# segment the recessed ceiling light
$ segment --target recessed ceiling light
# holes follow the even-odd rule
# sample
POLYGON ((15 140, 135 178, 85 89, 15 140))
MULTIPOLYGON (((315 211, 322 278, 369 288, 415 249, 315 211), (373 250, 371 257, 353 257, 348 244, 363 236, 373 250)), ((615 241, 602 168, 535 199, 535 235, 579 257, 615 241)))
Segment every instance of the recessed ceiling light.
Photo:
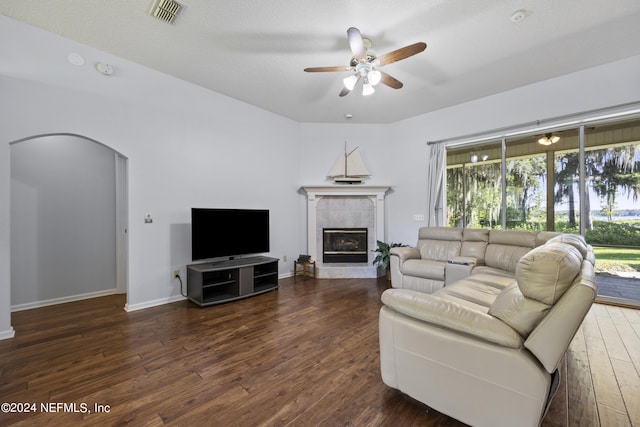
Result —
POLYGON ((74 53, 69 53, 67 58, 70 63, 77 66, 81 66, 85 64, 85 60, 84 59, 80 54, 74 53))
POLYGON ((348 120, 353 118, 353 115, 349 113, 348 113, 343 117, 348 120))
POLYGON ((529 14, 530 13, 523 9, 515 11, 511 16, 510 19, 513 22, 519 22, 525 19, 529 14))

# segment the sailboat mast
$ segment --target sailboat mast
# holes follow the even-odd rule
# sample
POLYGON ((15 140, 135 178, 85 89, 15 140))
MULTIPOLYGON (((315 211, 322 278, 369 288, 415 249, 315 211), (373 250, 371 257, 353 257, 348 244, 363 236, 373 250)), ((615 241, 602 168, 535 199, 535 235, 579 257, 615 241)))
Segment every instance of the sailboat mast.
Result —
POLYGON ((348 176, 348 172, 347 167, 348 163, 347 158, 348 158, 347 151, 347 143, 345 140, 344 149, 344 163, 345 161, 344 176, 346 177, 348 176))

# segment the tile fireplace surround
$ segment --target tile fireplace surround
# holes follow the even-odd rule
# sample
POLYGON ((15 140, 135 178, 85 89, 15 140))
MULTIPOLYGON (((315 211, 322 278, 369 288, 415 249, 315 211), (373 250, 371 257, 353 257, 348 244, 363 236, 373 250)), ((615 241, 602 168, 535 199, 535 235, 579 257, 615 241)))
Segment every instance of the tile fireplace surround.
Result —
POLYGON ((317 263, 317 278, 375 278, 382 274, 372 263, 375 256, 376 240, 384 240, 384 210, 385 195, 390 187, 386 186, 345 185, 303 186, 302 190, 307 194, 307 213, 308 253, 317 263), (368 228, 368 263, 323 263, 322 256, 322 247, 323 229, 328 227, 351 228, 368 228))

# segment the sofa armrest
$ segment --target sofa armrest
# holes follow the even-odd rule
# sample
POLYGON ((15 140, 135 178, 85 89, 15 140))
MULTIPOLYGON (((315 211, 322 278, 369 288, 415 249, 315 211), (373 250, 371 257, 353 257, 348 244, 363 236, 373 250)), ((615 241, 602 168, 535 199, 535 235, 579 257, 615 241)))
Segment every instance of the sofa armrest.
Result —
POLYGON ((435 295, 404 289, 388 289, 382 293, 382 302, 388 307, 407 316, 468 335, 506 347, 519 349, 523 347, 523 339, 516 331, 497 318, 435 295))
POLYGON ((477 258, 473 257, 467 257, 457 256, 450 259, 447 264, 445 268, 445 287, 461 279, 468 277, 473 269, 477 262, 477 258))
POLYGON ((421 257, 419 249, 415 247, 394 247, 390 249, 390 255, 399 257, 401 266, 406 260, 411 259, 420 259, 421 257))

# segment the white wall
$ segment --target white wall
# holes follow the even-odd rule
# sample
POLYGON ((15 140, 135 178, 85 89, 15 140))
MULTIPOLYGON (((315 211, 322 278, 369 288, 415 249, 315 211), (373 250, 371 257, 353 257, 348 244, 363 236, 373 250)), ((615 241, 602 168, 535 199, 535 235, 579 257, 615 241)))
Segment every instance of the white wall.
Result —
POLYGON ((11 302, 13 307, 30 308, 39 303, 87 294, 99 295, 116 291, 116 263, 115 156, 113 151, 99 143, 71 135, 46 135, 11 145, 11 284, 11 302))
MULTIPOLYGON (((171 278, 172 269, 182 268, 182 278, 186 280, 185 265, 190 262, 190 210, 191 206, 210 207, 240 207, 266 208, 271 210, 272 256, 296 255, 301 252, 298 234, 298 123, 166 76, 162 76, 174 89, 176 97, 162 105, 149 105, 148 101, 135 99, 119 100, 12 79, 0 78, 4 95, 0 101, 3 121, 0 131, 3 156, 7 155, 8 143, 32 135, 56 132, 76 133, 101 142, 128 157, 129 187, 129 275, 128 308, 135 309, 180 298, 179 283, 171 278), (144 224, 144 215, 153 214, 153 224, 144 224)), ((291 268, 288 262, 280 265, 281 273, 291 268)), ((0 205, 8 206, 8 192, 0 205)), ((2 286, 3 293, 8 291, 8 279, 2 286)))
MULTIPOLYGON (((4 339, 12 337, 14 333, 10 320, 11 316, 10 306, 11 300, 10 275, 10 203, 7 203, 10 199, 10 153, 8 144, 0 139, 0 339, 4 339)), ((1 96, 0 98, 0 118, 2 117, 6 107, 2 105, 1 96)), ((6 86, 0 77, 0 94, 6 86)))

